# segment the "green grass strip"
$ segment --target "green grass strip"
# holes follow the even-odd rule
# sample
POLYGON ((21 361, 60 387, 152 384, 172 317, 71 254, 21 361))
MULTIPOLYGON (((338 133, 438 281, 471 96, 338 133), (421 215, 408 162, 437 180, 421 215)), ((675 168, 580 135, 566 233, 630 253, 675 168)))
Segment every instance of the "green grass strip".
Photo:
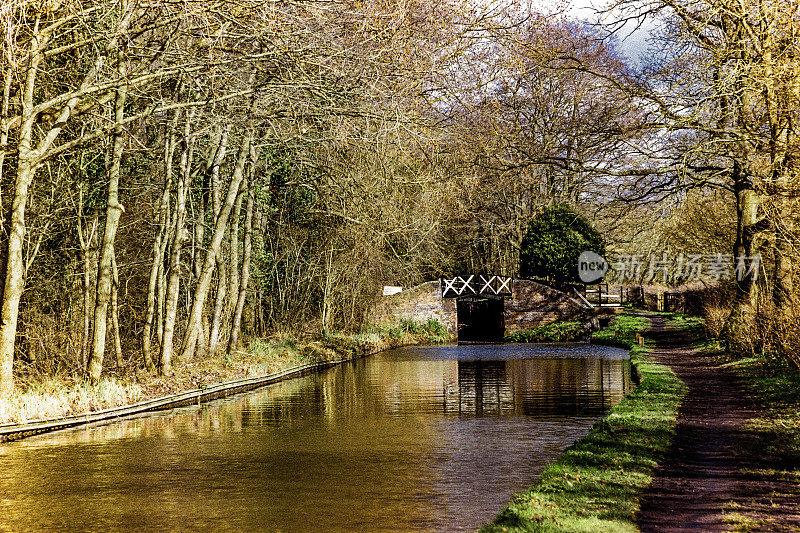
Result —
POLYGON ((582 321, 560 321, 530 330, 525 330, 508 335, 504 338, 508 342, 526 343, 547 342, 567 342, 576 341, 586 336, 587 332, 585 325, 582 321))
POLYGON ((673 437, 678 408, 685 393, 685 386, 668 367, 654 362, 647 356, 652 346, 635 345, 635 335, 648 327, 649 321, 641 317, 621 315, 606 330, 596 333, 593 339, 597 341, 610 340, 616 345, 631 347, 631 362, 639 376, 639 385, 583 438, 567 449, 558 461, 548 466, 532 488, 514 496, 509 506, 498 515, 493 523, 482 528, 483 532, 528 531, 545 532, 615 532, 638 531, 635 519, 641 493, 651 483, 653 470, 665 453, 673 437))

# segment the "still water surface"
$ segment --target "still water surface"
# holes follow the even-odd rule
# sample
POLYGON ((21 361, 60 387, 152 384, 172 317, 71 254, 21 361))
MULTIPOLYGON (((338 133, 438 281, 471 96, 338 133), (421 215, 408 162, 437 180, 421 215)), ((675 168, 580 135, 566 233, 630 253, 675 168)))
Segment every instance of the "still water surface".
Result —
POLYGON ((630 377, 626 351, 589 345, 498 345, 400 348, 218 402, 79 430, 64 431, 0 446, 0 530, 33 531, 195 530, 199 531, 451 531, 475 529, 496 515, 514 492, 529 486, 543 468, 579 437, 630 389, 630 377))

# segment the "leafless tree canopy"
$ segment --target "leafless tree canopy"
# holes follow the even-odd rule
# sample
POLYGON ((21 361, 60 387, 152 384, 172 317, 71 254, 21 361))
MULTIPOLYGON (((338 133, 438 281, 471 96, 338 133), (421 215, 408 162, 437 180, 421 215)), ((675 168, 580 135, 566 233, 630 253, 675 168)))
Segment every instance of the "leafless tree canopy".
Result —
POLYGON ((619 0, 610 8, 628 18, 659 17, 664 26, 647 61, 636 69, 615 49, 612 27, 598 28, 509 3, 482 5, 460 0, 440 2, 217 0, 7 0, 0 5, 2 28, 0 127, 1 258, 0 393, 12 392, 15 371, 82 372, 96 380, 110 364, 151 366, 167 374, 179 362, 236 349, 243 340, 285 328, 305 332, 359 328, 366 310, 384 284, 409 286, 459 269, 516 274, 522 240, 531 219, 547 205, 566 202, 591 218, 605 233, 611 250, 645 253, 654 246, 682 252, 719 250, 747 260, 761 253, 768 276, 740 281, 731 309, 730 331, 758 327, 762 345, 789 352, 792 339, 774 340, 796 324, 797 220, 798 9, 796 2, 619 0), (767 305, 773 320, 755 324, 767 305))

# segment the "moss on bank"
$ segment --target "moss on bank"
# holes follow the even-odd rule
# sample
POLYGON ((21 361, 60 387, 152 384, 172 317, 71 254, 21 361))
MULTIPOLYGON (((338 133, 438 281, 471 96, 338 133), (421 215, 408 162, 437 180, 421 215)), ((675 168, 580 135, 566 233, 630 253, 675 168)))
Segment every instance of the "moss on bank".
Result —
POLYGON ((637 346, 636 334, 647 328, 650 322, 642 317, 620 314, 606 330, 594 334, 593 340, 631 348, 631 360, 640 378, 640 385, 611 411, 605 419, 597 423, 589 434, 570 447, 558 461, 547 467, 534 486, 525 492, 515 495, 507 508, 498 515, 494 522, 480 530, 486 532, 525 531, 621 532, 637 530, 635 519, 641 492, 651 483, 653 470, 666 451, 673 437, 678 408, 685 393, 685 386, 668 367, 653 362, 648 356, 650 346, 637 346))
POLYGON ((252 339, 245 349, 228 354, 197 358, 177 364, 172 375, 160 376, 153 371, 135 367, 109 370, 109 375, 104 377, 95 385, 80 376, 68 375, 50 376, 32 375, 19 378, 17 392, 9 399, 0 399, 0 423, 20 422, 61 417, 113 408, 237 379, 261 376, 307 363, 350 359, 404 345, 441 343, 450 340, 447 330, 435 320, 422 323, 405 320, 396 325, 371 325, 359 334, 325 333, 303 339, 289 334, 277 334, 267 338, 252 339))

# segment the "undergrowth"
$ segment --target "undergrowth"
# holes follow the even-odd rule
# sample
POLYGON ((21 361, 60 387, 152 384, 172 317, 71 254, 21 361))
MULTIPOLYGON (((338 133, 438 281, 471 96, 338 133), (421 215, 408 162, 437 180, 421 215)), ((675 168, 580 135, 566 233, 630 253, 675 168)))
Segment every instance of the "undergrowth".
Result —
POLYGON ((75 381, 64 377, 48 376, 22 385, 19 392, 8 399, 0 400, 0 422, 25 422, 31 420, 60 417, 81 413, 100 410, 133 403, 141 400, 144 394, 142 388, 138 383, 112 378, 103 378, 96 385, 84 380, 75 381))

